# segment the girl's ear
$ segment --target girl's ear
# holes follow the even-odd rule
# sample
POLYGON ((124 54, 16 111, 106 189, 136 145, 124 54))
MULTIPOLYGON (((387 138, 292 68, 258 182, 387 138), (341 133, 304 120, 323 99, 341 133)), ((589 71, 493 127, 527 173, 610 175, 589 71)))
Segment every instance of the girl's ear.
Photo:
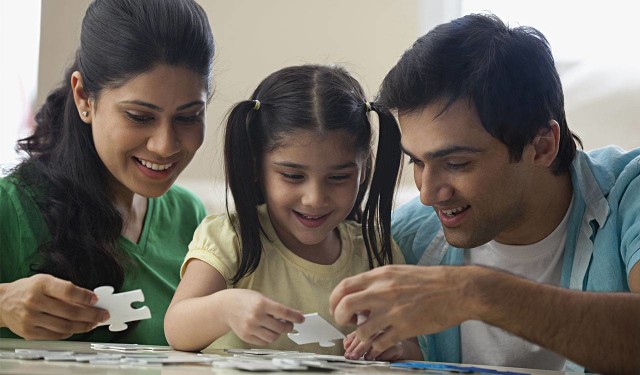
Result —
POLYGON ((82 121, 90 125, 92 121, 92 107, 93 101, 85 91, 83 86, 83 82, 81 73, 77 71, 72 73, 70 82, 73 93, 74 101, 80 117, 82 121))
POLYGON ((366 183, 365 182, 366 174, 367 170, 367 166, 366 164, 362 166, 360 173, 360 184, 366 183))
POLYGON ((362 166, 360 172, 360 183, 361 185, 365 183, 366 175, 367 177, 367 172, 372 170, 373 168, 373 154, 369 152, 369 155, 364 155, 368 157, 363 161, 362 166))

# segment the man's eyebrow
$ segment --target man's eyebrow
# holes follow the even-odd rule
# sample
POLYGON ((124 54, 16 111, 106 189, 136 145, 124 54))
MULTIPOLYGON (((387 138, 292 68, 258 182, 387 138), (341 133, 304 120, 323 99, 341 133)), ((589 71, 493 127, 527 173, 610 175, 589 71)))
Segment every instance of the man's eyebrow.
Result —
MULTIPOLYGON (((437 159, 449 156, 453 154, 467 154, 480 153, 484 151, 480 148, 474 147, 469 146, 455 145, 446 148, 431 152, 427 152, 422 155, 425 160, 430 160, 437 159)), ((402 146, 401 147, 403 152, 411 157, 416 159, 420 159, 407 150, 402 146)))

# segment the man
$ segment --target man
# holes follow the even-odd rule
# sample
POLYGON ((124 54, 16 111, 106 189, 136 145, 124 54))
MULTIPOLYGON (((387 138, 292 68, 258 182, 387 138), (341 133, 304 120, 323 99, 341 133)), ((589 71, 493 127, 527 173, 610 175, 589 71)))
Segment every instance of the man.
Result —
POLYGON ((567 128, 561 84, 547 40, 539 31, 527 27, 509 28, 493 15, 469 15, 437 27, 414 43, 383 81, 378 101, 397 111, 402 133, 402 149, 410 157, 420 197, 395 211, 392 231, 408 263, 431 266, 387 266, 344 280, 333 292, 330 305, 339 324, 355 323, 357 313, 369 313, 365 322, 357 327, 357 339, 371 342, 368 357, 374 357, 404 338, 419 335, 422 352, 427 360, 564 370, 586 368, 607 373, 640 373, 640 294, 640 187, 640 148, 627 152, 613 146, 587 153, 575 149, 580 140, 567 128))

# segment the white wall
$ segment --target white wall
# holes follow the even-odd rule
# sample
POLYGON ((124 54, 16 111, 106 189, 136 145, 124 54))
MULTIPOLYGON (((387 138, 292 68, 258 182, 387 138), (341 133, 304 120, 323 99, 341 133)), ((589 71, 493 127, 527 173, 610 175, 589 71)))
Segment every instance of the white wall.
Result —
POLYGON ((0 1, 0 112, 3 116, 1 128, 3 133, 0 139, 0 177, 12 167, 18 164, 19 160, 18 155, 15 151, 16 141, 31 133, 33 122, 33 109, 37 91, 39 30, 40 30, 40 0, 23 0, 14 3, 7 1, 0 1), (15 30, 21 31, 16 34, 15 30))
MULTIPOLYGON (((437 24, 456 17, 463 12, 460 0, 266 0, 198 0, 208 13, 217 44, 214 70, 216 91, 207 113, 207 131, 205 143, 191 164, 179 179, 179 183, 200 194, 211 212, 222 212, 224 192, 222 181, 221 123, 227 110, 235 102, 247 98, 262 78, 271 72, 287 65, 306 63, 341 63, 361 81, 370 97, 374 95, 383 77, 415 39, 437 24)), ((569 69, 561 68, 566 100, 567 115, 570 127, 582 136, 586 150, 609 144, 617 144, 627 148, 640 147, 640 85, 637 65, 634 61, 624 69, 617 67, 613 70, 606 64, 579 64, 573 61, 569 69)), ((40 57, 38 103, 42 103, 48 91, 61 79, 63 71, 70 62, 78 42, 80 23, 89 0, 43 0, 40 57)), ((416 194, 412 181, 410 168, 405 168, 405 184, 399 196, 400 202, 416 194)), ((565 20, 567 30, 571 30, 571 21, 565 20)), ((609 52, 611 61, 615 61, 615 53, 609 52)), ((630 42, 626 48, 639 48, 630 42)))

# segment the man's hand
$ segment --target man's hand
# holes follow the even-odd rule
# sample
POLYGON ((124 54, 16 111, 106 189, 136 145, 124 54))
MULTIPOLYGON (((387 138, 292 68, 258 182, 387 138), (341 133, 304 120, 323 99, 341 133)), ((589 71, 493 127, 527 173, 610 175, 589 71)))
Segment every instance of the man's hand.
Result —
POLYGON ((388 265, 345 279, 335 288, 330 297, 330 309, 339 325, 355 324, 358 312, 368 312, 368 319, 358 326, 355 332, 358 341, 370 343, 372 349, 367 353, 371 358, 375 358, 401 341, 419 335, 441 331, 476 317, 469 290, 473 273, 486 271, 478 267, 457 267, 435 266, 429 267, 405 265, 388 265))

